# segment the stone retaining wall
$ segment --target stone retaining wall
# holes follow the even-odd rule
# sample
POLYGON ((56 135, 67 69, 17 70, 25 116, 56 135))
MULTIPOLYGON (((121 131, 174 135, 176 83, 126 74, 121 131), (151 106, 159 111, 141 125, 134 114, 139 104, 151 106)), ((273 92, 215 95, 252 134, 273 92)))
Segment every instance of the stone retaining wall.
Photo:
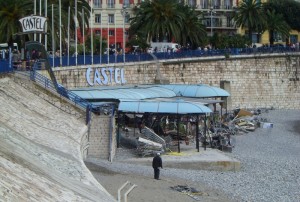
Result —
MULTIPOLYGON (((81 143, 81 153, 84 160, 88 156, 100 158, 105 159, 113 159, 115 155, 116 147, 116 137, 112 136, 111 141, 108 136, 115 133, 114 119, 112 123, 111 122, 111 117, 106 115, 97 115, 93 114, 89 128, 90 129, 82 132, 81 143), (110 133, 110 123, 112 127, 112 131, 110 133), (111 145, 113 147, 108 147, 111 145)), ((85 110, 79 107, 74 105, 73 103, 56 93, 48 91, 37 84, 32 82, 25 76, 15 74, 14 78, 14 82, 18 83, 21 86, 38 96, 55 106, 61 110, 75 117, 85 123, 86 114, 85 110)))
MULTIPOLYGON (((159 81, 164 83, 167 81, 172 84, 196 84, 200 83, 220 87, 225 87, 225 90, 229 91, 231 95, 228 105, 228 109, 232 109, 236 107, 247 108, 266 108, 273 107, 277 109, 300 109, 300 92, 299 79, 300 75, 299 60, 300 54, 294 54, 267 54, 263 55, 231 56, 228 59, 223 56, 218 57, 192 58, 168 60, 156 62, 148 62, 105 65, 92 65, 62 68, 55 68, 55 74, 58 81, 68 88, 86 87, 89 86, 86 80, 86 71, 88 67, 96 68, 98 69, 103 67, 122 68, 124 67, 125 77, 127 84, 153 84, 159 81)), ((91 75, 91 80, 93 80, 93 75, 91 75)), ((117 85, 113 82, 111 85, 117 85)))

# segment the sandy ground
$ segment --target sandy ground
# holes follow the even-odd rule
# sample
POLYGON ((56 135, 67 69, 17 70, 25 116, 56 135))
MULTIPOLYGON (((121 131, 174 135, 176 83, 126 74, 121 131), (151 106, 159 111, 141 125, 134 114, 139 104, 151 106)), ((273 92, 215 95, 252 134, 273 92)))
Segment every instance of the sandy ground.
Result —
MULTIPOLYGON (((150 177, 138 175, 130 174, 124 174, 111 171, 97 165, 90 163, 86 162, 87 167, 88 167, 95 177, 101 184, 111 195, 117 199, 118 194, 118 190, 122 185, 128 181, 129 181, 133 184, 128 184, 121 193, 121 201, 124 201, 124 193, 134 184, 138 186, 128 194, 128 201, 131 202, 190 202, 194 201, 211 202, 227 202, 231 201, 224 194, 219 191, 211 189, 202 184, 199 184, 188 181, 185 181, 181 179, 173 179, 167 178, 161 175, 161 180, 156 180, 150 177), (191 196, 174 190, 170 187, 179 186, 177 185, 182 185, 191 188, 195 188, 198 192, 191 196)), ((152 170, 151 166, 148 168, 152 170)))

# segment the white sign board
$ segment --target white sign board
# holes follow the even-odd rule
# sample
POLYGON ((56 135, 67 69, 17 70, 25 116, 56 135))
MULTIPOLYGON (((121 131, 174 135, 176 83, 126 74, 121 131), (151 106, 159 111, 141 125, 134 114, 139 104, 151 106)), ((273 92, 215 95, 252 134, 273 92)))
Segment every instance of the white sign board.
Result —
POLYGON ((22 26, 23 33, 24 32, 44 32, 45 24, 47 18, 40 16, 35 16, 31 15, 33 16, 29 16, 22 18, 19 20, 22 26))

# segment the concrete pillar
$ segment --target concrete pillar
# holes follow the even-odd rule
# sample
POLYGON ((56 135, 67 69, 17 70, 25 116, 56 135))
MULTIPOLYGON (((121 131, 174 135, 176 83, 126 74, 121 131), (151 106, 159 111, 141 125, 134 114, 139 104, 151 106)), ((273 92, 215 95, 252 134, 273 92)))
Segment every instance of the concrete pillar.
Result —
POLYGON ((90 125, 89 136, 89 140, 88 157, 92 157, 97 158, 110 160, 112 161, 115 156, 116 150, 116 131, 115 120, 114 116, 101 114, 96 114, 92 113, 92 116, 90 125))

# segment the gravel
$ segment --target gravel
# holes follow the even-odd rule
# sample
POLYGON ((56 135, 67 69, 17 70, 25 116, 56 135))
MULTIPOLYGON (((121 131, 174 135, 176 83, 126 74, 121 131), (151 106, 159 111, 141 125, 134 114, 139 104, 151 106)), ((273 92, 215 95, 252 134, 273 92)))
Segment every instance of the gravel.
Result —
MULTIPOLYGON (((251 202, 249 201, 270 202, 300 202, 300 176, 299 172, 300 166, 300 110, 272 110, 267 113, 263 113, 261 117, 266 118, 270 122, 274 123, 274 127, 270 129, 258 128, 254 131, 243 135, 235 136, 236 140, 236 145, 232 153, 225 154, 235 158, 241 162, 241 170, 236 172, 228 172, 189 170, 172 169, 170 168, 162 170, 162 175, 167 177, 180 178, 204 184, 212 188, 222 191, 234 201, 251 202)), ((101 165, 113 171, 124 173, 135 173, 146 176, 153 176, 152 169, 149 170, 148 166, 136 165, 132 165, 119 162, 117 160, 112 163, 105 161, 101 161, 101 165)), ((119 156, 120 153, 130 155, 125 149, 121 149, 118 154, 117 158, 124 158, 124 156, 119 156)))

